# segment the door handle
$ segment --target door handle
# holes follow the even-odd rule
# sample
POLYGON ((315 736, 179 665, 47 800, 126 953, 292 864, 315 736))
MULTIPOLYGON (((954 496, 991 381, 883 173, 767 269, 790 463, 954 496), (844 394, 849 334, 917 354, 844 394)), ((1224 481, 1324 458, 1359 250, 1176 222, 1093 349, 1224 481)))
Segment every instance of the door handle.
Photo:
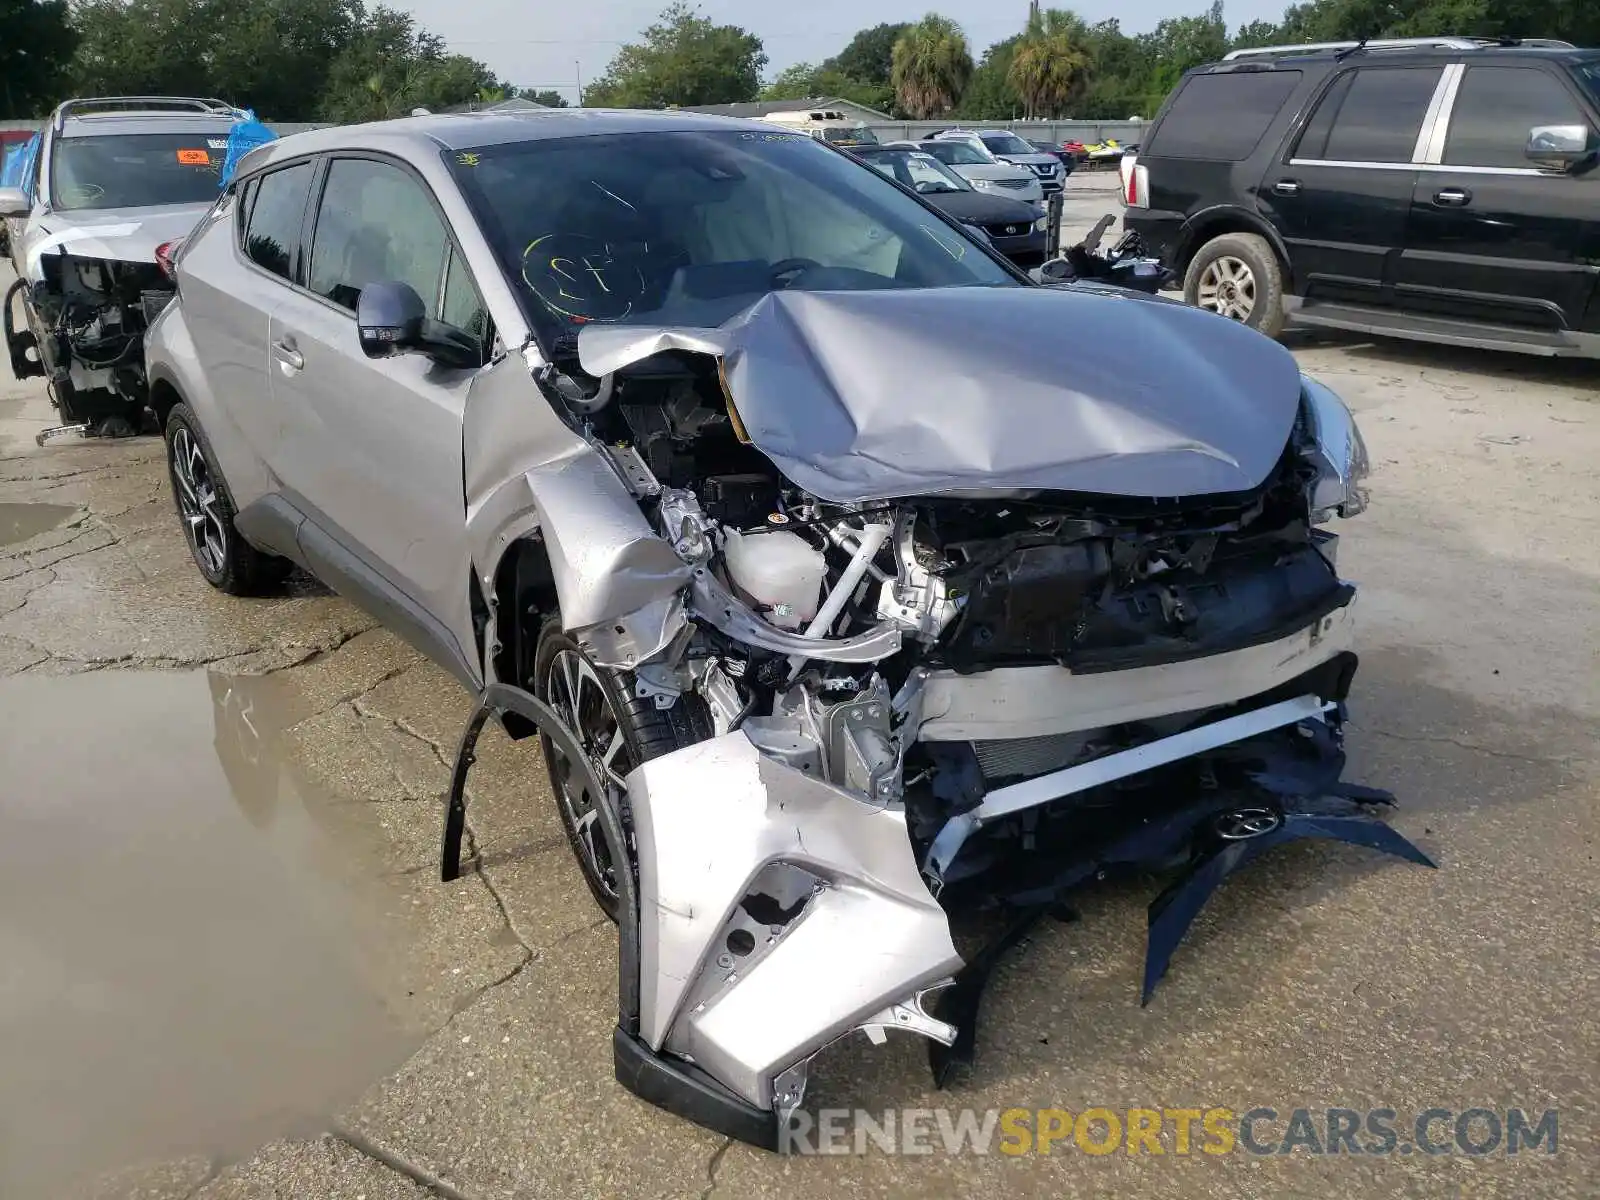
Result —
POLYGON ((1298 195, 1302 187, 1296 180, 1281 180, 1273 183, 1272 190, 1274 194, 1288 197, 1298 195))
POLYGON ((1433 198, 1435 205, 1443 207, 1463 207, 1471 202, 1471 192, 1461 188, 1448 188, 1437 192, 1433 198))
POLYGON ((272 348, 274 357, 281 363, 292 370, 298 371, 304 368, 304 356, 297 350, 292 342, 286 340, 274 343, 272 348))

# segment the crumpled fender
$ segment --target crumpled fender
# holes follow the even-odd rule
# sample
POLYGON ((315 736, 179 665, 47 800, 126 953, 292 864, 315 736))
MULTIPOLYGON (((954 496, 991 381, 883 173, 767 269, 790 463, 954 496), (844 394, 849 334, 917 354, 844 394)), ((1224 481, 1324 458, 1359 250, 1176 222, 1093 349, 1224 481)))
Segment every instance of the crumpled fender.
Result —
POLYGON ((501 557, 514 542, 538 530, 548 554, 565 629, 578 632, 604 622, 625 624, 639 612, 641 626, 626 639, 637 662, 669 642, 682 623, 682 608, 669 602, 689 579, 689 568, 654 531, 611 466, 554 412, 519 357, 509 356, 478 376, 468 397, 463 424, 466 519, 473 564, 486 595, 491 594, 501 557))
POLYGON ((833 1040, 954 973, 961 965, 945 914, 919 876, 902 810, 882 807, 761 755, 743 733, 737 731, 646 762, 627 780, 639 865, 640 925, 640 1037, 653 1050, 683 1055, 760 1109, 774 1105, 774 1080, 833 1040), (801 911, 746 958, 725 954, 729 924, 760 872, 776 863, 799 867, 818 879, 801 911))

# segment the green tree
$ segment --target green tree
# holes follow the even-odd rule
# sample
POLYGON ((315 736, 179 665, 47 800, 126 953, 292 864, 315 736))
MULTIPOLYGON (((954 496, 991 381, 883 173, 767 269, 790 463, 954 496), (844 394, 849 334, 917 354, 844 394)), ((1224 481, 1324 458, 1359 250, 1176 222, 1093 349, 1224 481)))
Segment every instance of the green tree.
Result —
POLYGON ((903 33, 893 46, 891 76, 899 107, 917 119, 925 119, 944 114, 956 106, 973 74, 974 65, 965 34, 955 22, 937 14, 930 13, 903 33))
POLYGON ((71 26, 66 0, 0 0, 0 119, 40 115, 58 102, 78 36, 71 26))
POLYGON ((823 70, 836 72, 845 78, 886 89, 892 86, 892 56, 894 44, 909 27, 906 23, 884 23, 857 33, 840 53, 822 63, 823 70))
POLYGON ((263 117, 292 120, 313 118, 319 97, 336 59, 351 39, 364 15, 356 0, 254 0, 247 4, 232 0, 204 0, 195 13, 209 31, 205 61, 210 80, 210 94, 218 94, 251 107, 263 117))
POLYGON ((755 99, 760 89, 761 72, 768 61, 759 38, 734 25, 717 25, 681 0, 666 8, 657 22, 644 31, 641 43, 625 45, 613 58, 604 75, 583 93, 585 106, 637 108, 656 108, 740 102, 755 99))
POLYGON ((1074 13, 1053 9, 1041 15, 1036 8, 1030 16, 1028 27, 1014 53, 1008 74, 1011 84, 1023 101, 1027 119, 1059 115, 1067 104, 1080 95, 1087 81, 1092 59, 1084 46, 1086 26, 1074 13))
POLYGON ((760 100, 845 99, 879 111, 888 112, 893 104, 893 90, 888 84, 878 85, 849 78, 828 67, 802 63, 787 68, 760 92, 760 100))
POLYGON ((986 49, 976 67, 956 109, 956 115, 963 120, 985 121, 1013 119, 1023 111, 1023 102, 1011 81, 1011 67, 1017 49, 1023 40, 1019 34, 993 44, 986 49))
POLYGON ((401 116, 420 106, 434 111, 474 101, 483 90, 498 91, 503 86, 482 63, 463 55, 447 54, 442 39, 418 28, 411 15, 381 6, 363 14, 351 38, 332 64, 316 110, 319 119, 337 122, 376 120, 401 116))
POLYGON ((820 93, 814 90, 822 69, 815 64, 803 62, 794 64, 780 72, 760 93, 760 100, 795 100, 817 97, 820 93))
POLYGON ((516 94, 520 98, 542 105, 548 108, 569 108, 569 102, 560 92, 553 89, 520 89, 516 94))

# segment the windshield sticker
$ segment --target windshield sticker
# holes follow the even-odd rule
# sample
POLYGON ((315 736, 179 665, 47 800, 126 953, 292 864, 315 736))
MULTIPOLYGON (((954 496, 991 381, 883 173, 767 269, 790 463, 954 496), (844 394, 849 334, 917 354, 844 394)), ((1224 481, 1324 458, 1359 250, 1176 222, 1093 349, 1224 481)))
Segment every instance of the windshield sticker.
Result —
POLYGON ((747 133, 740 134, 741 140, 768 142, 788 142, 807 141, 812 140, 804 135, 788 133, 747 133))
POLYGON ((178 149, 176 153, 177 160, 180 164, 206 166, 210 165, 211 158, 209 150, 204 149, 178 149))
POLYGON ((207 145, 210 149, 217 150, 226 150, 228 144, 226 139, 207 139, 207 145))
POLYGON ((476 152, 460 152, 456 157, 457 164, 464 167, 476 167, 480 165, 481 161, 481 155, 476 152))

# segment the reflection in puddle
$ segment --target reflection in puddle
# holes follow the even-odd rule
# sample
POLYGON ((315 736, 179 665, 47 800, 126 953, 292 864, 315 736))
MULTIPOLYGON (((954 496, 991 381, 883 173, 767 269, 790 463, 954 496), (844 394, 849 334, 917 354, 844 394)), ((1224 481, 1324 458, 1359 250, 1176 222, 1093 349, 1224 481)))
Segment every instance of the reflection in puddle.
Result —
POLYGON ((46 503, 27 503, 5 502, 0 504, 0 545, 10 545, 24 541, 62 525, 80 510, 75 506, 46 503))
POLYGON ((71 1175, 189 1153, 240 1153, 276 1136, 312 1128, 402 1061, 412 1046, 384 1005, 372 964, 384 959, 383 888, 346 883, 369 848, 351 842, 353 823, 334 819, 335 806, 299 786, 272 756, 272 682, 186 672, 104 672, 89 676, 0 680, 0 1012, 0 1196, 43 1196, 71 1175))

